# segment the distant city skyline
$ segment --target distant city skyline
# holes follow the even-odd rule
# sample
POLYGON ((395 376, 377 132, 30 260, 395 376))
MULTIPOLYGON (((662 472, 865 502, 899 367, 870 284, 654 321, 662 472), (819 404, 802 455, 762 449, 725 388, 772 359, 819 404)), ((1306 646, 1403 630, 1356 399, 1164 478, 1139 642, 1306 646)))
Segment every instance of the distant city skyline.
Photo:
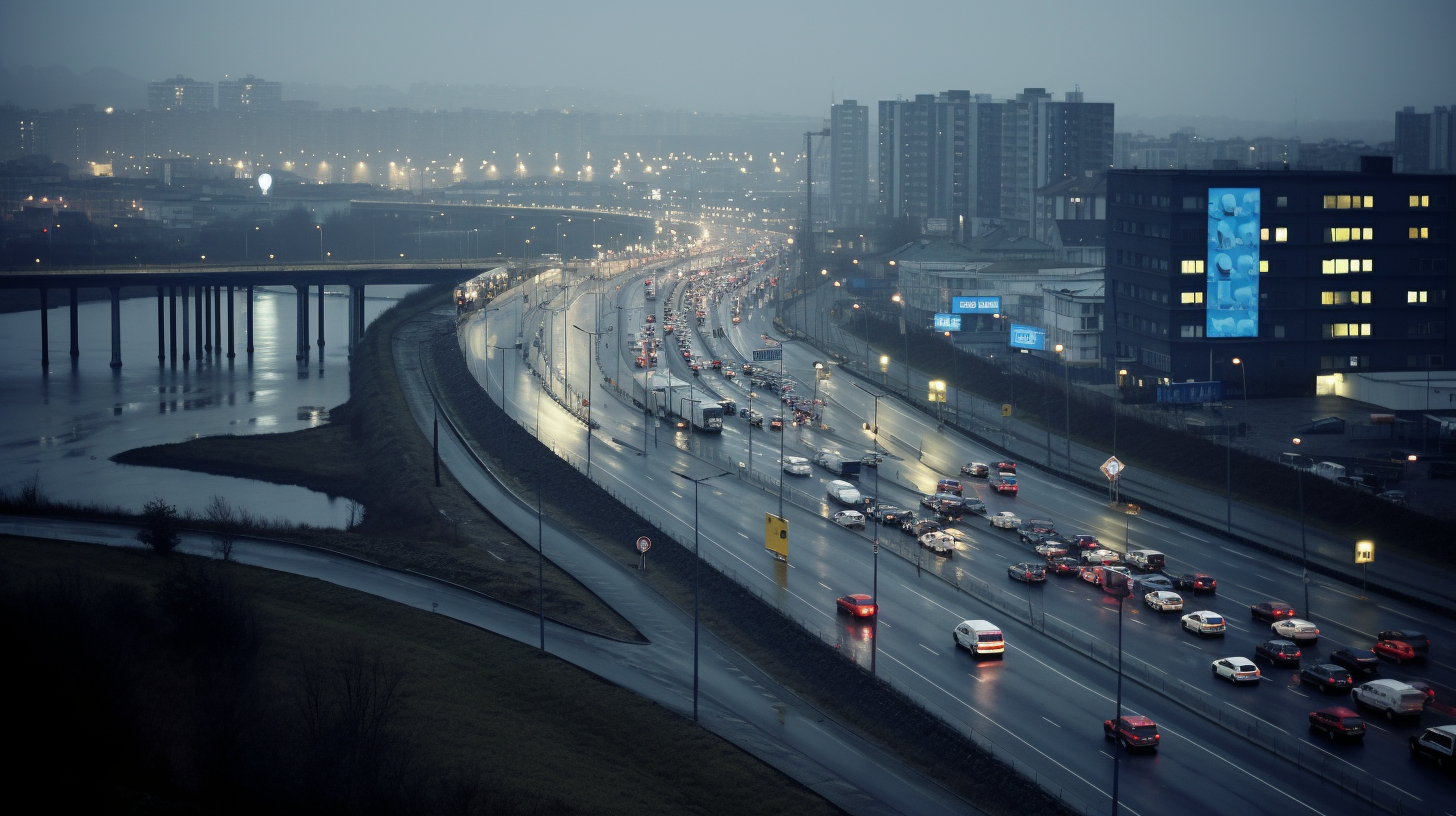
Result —
POLYGON ((1446 0, 1403 0, 1377 5, 1349 0, 1227 1, 1212 5, 1120 0, 1097 4, 1056 0, 1010 4, 911 2, 892 8, 863 0, 782 4, 752 0, 724 6, 650 4, 605 6, 570 0, 554 5, 549 17, 532 8, 426 0, 412 5, 405 21, 397 4, 368 0, 300 4, 261 0, 244 8, 164 0, 137 0, 121 5, 100 0, 63 0, 42 4, 5 4, 0 10, 0 66, 8 77, 21 68, 62 65, 79 74, 100 66, 148 82, 181 74, 209 82, 251 74, 295 87, 448 85, 580 89, 664 109, 821 116, 840 98, 877 102, 954 88, 1006 97, 1036 85, 1059 94, 1080 86, 1088 101, 1115 102, 1120 121, 1197 117, 1273 123, 1392 121, 1394 110, 1456 104, 1456 78, 1449 61, 1449 33, 1456 29, 1456 4, 1446 0))

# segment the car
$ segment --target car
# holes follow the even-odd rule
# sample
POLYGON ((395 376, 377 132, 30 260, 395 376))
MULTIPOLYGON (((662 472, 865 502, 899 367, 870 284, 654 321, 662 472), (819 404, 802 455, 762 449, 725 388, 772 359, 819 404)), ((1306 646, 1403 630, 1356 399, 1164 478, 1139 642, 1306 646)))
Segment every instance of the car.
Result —
POLYGON ((1015 529, 1021 525, 1021 519, 1013 513, 1009 511, 1000 511, 987 517, 991 526, 1003 529, 1015 529))
POLYGON ((1354 648, 1345 648, 1332 651, 1329 659, 1331 663, 1339 665, 1348 670, 1354 675, 1373 675, 1379 670, 1379 661, 1374 652, 1369 650, 1354 648))
POLYGON ((1436 765, 1449 771, 1456 767, 1456 725, 1445 725, 1428 728, 1420 735, 1412 735, 1407 739, 1412 758, 1419 759, 1424 758, 1432 760, 1436 765))
POLYGON ((762 428, 764 424, 764 419, 761 413, 751 409, 747 409, 739 413, 750 426, 762 428))
POLYGON ((1104 720, 1104 734, 1106 741, 1118 741, 1124 749, 1129 751, 1136 749, 1157 750, 1160 738, 1156 724, 1146 716, 1122 716, 1114 720, 1104 720))
POLYGON ((1300 683, 1307 683, 1317 686, 1326 692, 1343 692, 1352 688, 1354 684, 1353 678, 1349 671, 1339 666, 1331 664, 1317 664, 1303 667, 1299 675, 1300 683))
POLYGON ((1065 556, 1069 553, 1067 546, 1061 543, 1052 541, 1048 541, 1037 545, 1034 549, 1037 554, 1048 560, 1065 556))
POLYGON ((981 515, 985 515, 987 511, 985 503, 979 497, 973 496, 963 498, 963 503, 965 511, 981 515))
POLYGON ((1307 643, 1316 641, 1320 635, 1317 627, 1308 621, 1297 618, 1279 620, 1271 625, 1271 630, 1276 636, 1302 643, 1307 643))
POLYGON ((1004 634, 1001 629, 987 620, 966 620, 957 625, 953 631, 955 647, 966 649, 975 655, 992 655, 1004 658, 1005 646, 1004 634))
POLYGON ((1007 571, 1010 578, 1027 583, 1042 582, 1046 581, 1046 568, 1042 565, 1025 562, 1009 565, 1007 571))
POLYGON ((915 523, 909 531, 910 533, 918 538, 929 533, 939 532, 943 529, 943 525, 938 521, 934 519, 922 519, 915 523))
POLYGON ((1208 592, 1216 592, 1217 582, 1212 576, 1202 573, 1188 573, 1179 575, 1173 578, 1176 589, 1191 591, 1195 593, 1208 592))
POLYGON ((1101 549, 1083 553, 1080 556, 1081 563, 1091 565, 1116 564, 1120 562, 1120 554, 1112 550, 1101 549))
POLYGON ((837 525, 851 529, 865 529, 866 525, 865 516, 858 511, 850 510, 843 510, 835 513, 832 517, 832 521, 837 525))
POLYGON ((1418 631, 1410 629, 1391 629, 1377 632, 1377 640, 1400 640, 1410 645, 1415 652, 1417 660, 1423 660, 1428 655, 1430 647, 1429 637, 1418 631))
POLYGON ((865 594, 852 594, 839 597, 836 601, 837 612, 847 613, 855 617, 871 617, 877 614, 878 608, 872 596, 865 594))
POLYGON ((1079 574, 1080 566, 1076 559, 1068 557, 1051 558, 1047 565, 1047 569, 1052 575, 1059 576, 1074 576, 1079 574))
POLYGON ((1135 591, 1143 593, 1155 591, 1173 592, 1174 588, 1172 581, 1162 574, 1138 575, 1133 579, 1135 591))
POLYGON ((908 514, 908 511, 893 505, 885 504, 879 504, 874 506, 870 512, 871 516, 883 524, 898 524, 902 517, 908 514))
POLYGON ((955 548, 955 537, 943 531, 936 531, 921 535, 918 540, 921 546, 937 554, 944 555, 951 555, 955 548))
POLYGON ((784 420, 782 416, 775 415, 769 419, 769 430, 782 431, 784 423, 784 420))
POLYGON ((944 478, 937 481, 936 492, 946 492, 953 493, 959 496, 963 494, 963 488, 960 480, 944 478))
POLYGON ((812 470, 808 459, 803 457, 795 456, 785 456, 782 462, 782 468, 784 472, 793 475, 808 476, 812 474, 812 470))
POLYGON ((937 514, 950 518, 959 518, 964 514, 966 505, 962 498, 952 493, 936 493, 933 508, 937 514))
POLYGON ((998 473, 1007 473, 1014 474, 1017 469, 1017 463, 1013 461, 999 461, 994 468, 998 473))
POLYGON ((988 478, 991 470, 987 464, 979 462, 971 462, 961 467, 959 472, 963 475, 979 478, 988 478))
POLYGON ((1269 622, 1288 618, 1292 618, 1296 616, 1294 608, 1286 603, 1275 601, 1267 601, 1250 606, 1250 613, 1256 619, 1269 622))
POLYGON ((1103 548, 1100 542, 1095 536, 1087 534, 1077 534, 1070 537, 1069 541, 1072 545, 1081 550, 1093 550, 1103 548))
POLYGON ((1261 677, 1261 673, 1257 666, 1249 659, 1241 657, 1230 657, 1217 660, 1212 663, 1212 670, 1215 676, 1226 679, 1235 684, 1243 682, 1258 682, 1261 677))
POLYGON ((884 457, 878 454, 872 453, 866 453, 860 459, 862 466, 867 467, 877 468, 879 464, 883 463, 884 457))
POLYGON ((1054 522, 1048 519, 1028 518, 1018 529, 1019 535, 1024 542, 1028 540, 1028 536, 1032 534, 1045 534, 1053 532, 1055 528, 1054 522))
POLYGON ((647 314, 645 319, 647 323, 655 323, 657 318, 655 314, 651 313, 647 314))
POLYGON ((1394 640, 1379 640, 1372 648, 1373 653, 1380 657, 1390 660, 1398 664, 1415 659, 1416 653, 1413 647, 1404 641, 1394 640))
POLYGON ((935 494, 923 494, 920 499, 919 502, 921 506, 933 511, 937 509, 938 505, 938 500, 935 494))
POLYGON ((1225 633, 1227 625, 1223 616, 1217 612, 1205 610, 1185 614, 1181 619, 1183 628, 1200 636, 1211 635, 1221 636, 1225 633))
POLYGON ((1184 603, 1182 597, 1175 592, 1167 591, 1155 591, 1144 594, 1144 601, 1147 606, 1158 611, 1179 611, 1183 609, 1184 603))
POLYGON ((1401 681, 1386 679, 1369 680, 1352 689, 1351 696, 1357 706, 1362 706, 1383 712, 1389 721, 1398 717, 1419 717, 1425 707, 1425 693, 1401 681))
POLYGON ((1298 667, 1302 653, 1298 645, 1291 641, 1282 639, 1269 639, 1256 646, 1255 653, 1255 659, 1265 659, 1275 666, 1292 664, 1298 667))
POLYGON ((1013 476, 998 474, 997 476, 990 479, 990 485, 998 494, 1015 496, 1019 490, 1016 478, 1013 476))
POLYGON ((1436 700, 1436 690, 1429 682, 1422 680, 1414 679, 1406 680, 1407 684, 1417 689, 1426 695, 1425 705, 1428 706, 1436 700))
POLYGON ((1321 732, 1332 741, 1338 739, 1362 739, 1366 730, 1365 722, 1356 711, 1339 705, 1310 712, 1308 716, 1310 729, 1321 732))

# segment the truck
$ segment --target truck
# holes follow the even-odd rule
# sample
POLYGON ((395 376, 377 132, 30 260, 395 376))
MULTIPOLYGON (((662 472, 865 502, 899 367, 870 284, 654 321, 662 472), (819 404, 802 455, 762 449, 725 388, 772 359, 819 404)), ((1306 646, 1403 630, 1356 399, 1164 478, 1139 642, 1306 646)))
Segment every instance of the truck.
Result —
POLYGON ((1160 571, 1166 566, 1166 558, 1163 553, 1153 550, 1142 549, 1140 550, 1132 550, 1127 552, 1125 561, 1128 566, 1148 572, 1160 571))
POLYGON ((714 401, 710 401, 710 394, 668 374, 650 371, 646 376, 645 394, 647 411, 662 419, 676 418, 688 423, 701 432, 716 433, 722 430, 723 407, 714 401))
POLYGON ((655 287, 652 279, 644 279, 644 293, 646 301, 655 301, 657 296, 655 287))
POLYGON ((861 460, 856 458, 848 458, 839 452, 832 450, 824 450, 815 455, 815 463, 836 475, 848 479, 858 479, 862 466, 861 460))

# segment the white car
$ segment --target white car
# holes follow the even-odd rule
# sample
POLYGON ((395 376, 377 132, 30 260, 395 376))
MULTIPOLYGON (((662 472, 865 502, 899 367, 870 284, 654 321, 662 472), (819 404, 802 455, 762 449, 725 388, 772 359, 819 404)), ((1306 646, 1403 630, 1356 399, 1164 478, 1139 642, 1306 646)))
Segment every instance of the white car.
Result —
POLYGON ((782 461, 783 471, 791 475, 804 476, 808 476, 812 474, 812 470, 808 459, 803 457, 795 456, 786 456, 782 461))
POLYGON ((1200 635, 1217 635, 1222 636, 1226 630, 1226 622, 1223 615, 1213 611, 1203 610, 1184 615, 1181 620, 1183 628, 1200 635))
POLYGON ((1000 511, 992 515, 988 516, 991 526, 1003 529, 1014 529, 1021 526, 1022 520, 1013 513, 1009 511, 1000 511))
POLYGON ((1212 670, 1215 676, 1226 679, 1233 683, 1248 682, 1258 682, 1261 676, 1260 670, 1251 660, 1241 657, 1230 657, 1217 660, 1212 663, 1212 670))
POLYGON ((866 525, 865 517, 860 511, 846 510, 837 512, 832 517, 833 522, 840 526, 852 529, 865 529, 866 525))
POLYGON ((937 531, 927 533, 919 537, 920 545, 939 554, 952 554, 955 548, 955 537, 944 532, 937 531))
POLYGON ((1083 554, 1082 559, 1083 563, 1091 565, 1118 564, 1121 560, 1120 554, 1115 551, 1104 549, 1096 549, 1083 554))
POLYGON ((1158 611, 1182 611, 1184 604, 1183 599, 1179 594, 1169 591, 1155 591, 1147 593, 1144 597, 1144 601, 1147 606, 1158 611))
POLYGON ((1271 625, 1271 631, 1279 637, 1298 642, 1308 643, 1317 640, 1319 636, 1319 629, 1311 622, 1301 619, 1291 618, 1276 622, 1271 625))

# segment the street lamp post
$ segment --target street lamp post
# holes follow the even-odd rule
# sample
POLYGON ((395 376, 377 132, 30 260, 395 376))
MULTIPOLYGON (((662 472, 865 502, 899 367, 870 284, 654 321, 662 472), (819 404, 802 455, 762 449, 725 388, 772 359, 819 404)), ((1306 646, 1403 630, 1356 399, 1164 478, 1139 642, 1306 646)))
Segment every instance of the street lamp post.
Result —
POLYGON ((674 470, 673 474, 694 483, 694 561, 693 584, 694 610, 693 687, 693 718, 696 723, 698 719, 699 675, 699 574, 701 564, 699 541, 699 485, 706 480, 728 474, 721 472, 695 478, 686 473, 674 470))
MULTIPOLYGON (((1302 562, 1302 572, 1301 576, 1304 592, 1304 616, 1306 620, 1312 620, 1309 604, 1309 577, 1305 515, 1302 485, 1303 467, 1296 467, 1299 502, 1302 562)), ((1297 450, 1302 441, 1300 437, 1294 437, 1292 441, 1297 450)), ((1301 464, 1297 459, 1296 465, 1301 464)))
MULTIPOLYGON (((1116 713, 1113 726, 1116 727, 1121 716, 1122 692, 1122 658, 1123 612, 1124 598, 1119 594, 1118 599, 1118 656, 1116 706, 1116 713)), ((1117 816, 1119 805, 1119 793, 1121 740, 1114 739, 1114 771, 1112 791, 1113 809, 1113 816, 1117 816)))
POLYGON ((908 312, 906 301, 898 292, 891 297, 893 302, 900 304, 902 311, 900 317, 900 326, 902 337, 904 338, 905 358, 905 373, 906 387, 905 391, 907 399, 910 397, 910 362, 908 356, 908 329, 906 315, 908 312))
POLYGON ((756 392, 750 391, 748 395, 748 466, 750 477, 753 469, 752 464, 752 440, 753 420, 753 401, 757 396, 756 392))
MULTIPOLYGON (((875 528, 872 553, 873 560, 872 575, 872 596, 878 605, 880 601, 877 590, 880 519, 877 513, 875 517, 875 528)), ((880 447, 878 443, 878 399, 889 395, 885 393, 876 394, 865 389, 856 382, 850 383, 874 399, 873 429, 865 428, 871 430, 874 453, 877 457, 880 453, 880 447)), ((872 623, 871 648, 871 675, 875 675, 876 671, 878 614, 872 623)), ((879 467, 875 466, 875 483, 876 501, 879 501, 879 467)))
POLYGON ((1065 428, 1067 472, 1071 475, 1073 468, 1071 459, 1070 436, 1070 395, 1069 366, 1066 346, 1057 343, 1055 349, 1062 358, 1064 371, 1065 428))
POLYGON ((597 338, 611 332, 614 327, 609 327, 604 331, 589 331, 573 323, 573 327, 590 337, 588 352, 588 394, 586 402, 587 444, 587 475, 590 479, 591 471, 591 443, 593 435, 592 414, 592 393, 594 378, 592 371, 596 348, 597 338))

